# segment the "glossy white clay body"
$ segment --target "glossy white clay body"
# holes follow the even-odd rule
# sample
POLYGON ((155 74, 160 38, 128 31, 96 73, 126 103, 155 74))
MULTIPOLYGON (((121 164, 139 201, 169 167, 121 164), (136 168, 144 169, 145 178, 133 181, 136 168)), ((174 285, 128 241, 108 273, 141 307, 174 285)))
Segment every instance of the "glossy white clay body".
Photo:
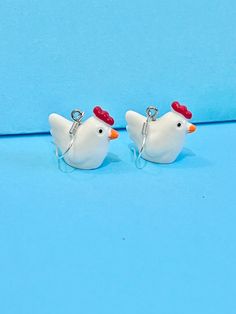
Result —
MULTIPOLYGON (((183 147, 186 134, 194 132, 196 128, 193 124, 189 123, 185 117, 181 114, 173 110, 167 113, 155 121, 149 121, 148 132, 145 145, 143 150, 142 157, 147 160, 152 162, 159 163, 171 163, 175 161, 181 151, 183 147)), ((143 125, 146 121, 146 117, 136 112, 132 111, 128 111, 126 114, 127 127, 126 127, 131 140, 135 143, 140 151, 142 145, 143 139, 142 131, 143 125)))
MULTIPOLYGON (((64 157, 65 162, 71 166, 76 168, 83 169, 94 169, 100 166, 103 162, 108 152, 109 141, 118 137, 118 132, 111 128, 111 126, 106 123, 95 116, 92 116, 80 125, 75 135, 74 141, 72 147, 64 157)), ((49 116, 49 121, 51 128, 51 133, 54 139, 55 143, 62 153, 66 151, 70 145, 71 139, 69 132, 73 123, 65 118, 57 114, 54 113, 49 116)))

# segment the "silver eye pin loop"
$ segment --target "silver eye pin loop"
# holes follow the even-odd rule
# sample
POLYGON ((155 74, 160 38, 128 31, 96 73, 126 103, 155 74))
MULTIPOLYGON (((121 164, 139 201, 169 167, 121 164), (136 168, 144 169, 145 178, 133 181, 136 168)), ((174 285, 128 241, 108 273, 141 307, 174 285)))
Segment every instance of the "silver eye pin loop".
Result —
POLYGON ((71 140, 68 147, 64 152, 60 154, 59 151, 58 147, 56 145, 56 155, 58 159, 59 160, 63 159, 65 156, 71 149, 74 143, 76 133, 79 127, 82 123, 82 119, 83 119, 85 113, 79 109, 74 109, 71 113, 71 118, 73 119, 73 123, 69 131, 69 133, 71 140))
POLYGON ((71 113, 71 118, 73 119, 74 123, 73 123, 71 128, 69 132, 70 134, 75 135, 76 132, 78 128, 81 124, 83 122, 81 122, 83 118, 85 113, 81 111, 79 110, 81 109, 74 109, 71 113))
POLYGON ((147 119, 152 120, 150 121, 155 121, 157 117, 158 113, 158 111, 157 107, 153 106, 148 106, 150 107, 147 107, 146 111, 147 119))
POLYGON ((143 124, 142 131, 143 139, 142 144, 135 162, 137 168, 141 169, 143 168, 145 164, 142 165, 140 162, 142 155, 146 142, 148 134, 149 129, 149 125, 150 121, 156 121, 158 113, 158 111, 157 107, 153 106, 149 106, 148 108, 147 106, 146 113, 147 118, 146 120, 143 124))

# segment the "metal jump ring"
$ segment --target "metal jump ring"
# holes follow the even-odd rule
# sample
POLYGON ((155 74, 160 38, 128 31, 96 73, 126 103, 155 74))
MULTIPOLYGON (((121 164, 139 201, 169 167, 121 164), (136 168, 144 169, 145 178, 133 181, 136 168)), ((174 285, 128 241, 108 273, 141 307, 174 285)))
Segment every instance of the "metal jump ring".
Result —
POLYGON ((155 121, 158 113, 158 111, 157 107, 153 106, 148 106, 150 107, 147 107, 146 111, 147 117, 153 121, 155 121))
POLYGON ((71 117, 75 122, 80 123, 80 122, 82 119, 85 113, 81 111, 79 110, 81 109, 74 109, 71 113, 71 117))
POLYGON ((85 113, 81 111, 78 109, 74 109, 71 113, 71 117, 73 120, 74 121, 69 131, 69 134, 71 138, 68 148, 60 155, 59 154, 59 150, 57 146, 56 149, 56 155, 58 159, 59 160, 63 158, 71 149, 74 143, 75 137, 75 135, 78 129, 81 124, 82 119, 85 113))

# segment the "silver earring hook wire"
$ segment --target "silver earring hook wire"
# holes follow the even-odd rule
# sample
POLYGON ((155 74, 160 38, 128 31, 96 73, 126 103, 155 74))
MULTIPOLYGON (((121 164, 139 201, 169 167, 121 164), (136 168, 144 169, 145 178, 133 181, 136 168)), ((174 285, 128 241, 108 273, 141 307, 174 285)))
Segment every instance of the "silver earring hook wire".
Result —
POLYGON ((56 154, 58 161, 64 158, 66 154, 70 151, 74 143, 76 133, 79 127, 82 123, 82 119, 83 119, 85 113, 83 112, 79 109, 76 109, 71 112, 71 117, 73 120, 74 121, 69 131, 70 139, 71 137, 70 143, 68 147, 65 151, 65 152, 60 154, 58 146, 56 144, 56 154))
POLYGON ((145 164, 141 165, 143 164, 140 163, 142 155, 146 142, 148 134, 149 129, 149 125, 150 121, 156 121, 158 113, 158 111, 157 107, 153 106, 149 106, 146 110, 146 114, 147 118, 143 125, 142 130, 143 139, 142 144, 137 157, 135 161, 136 166, 138 169, 142 169, 143 168, 145 164))

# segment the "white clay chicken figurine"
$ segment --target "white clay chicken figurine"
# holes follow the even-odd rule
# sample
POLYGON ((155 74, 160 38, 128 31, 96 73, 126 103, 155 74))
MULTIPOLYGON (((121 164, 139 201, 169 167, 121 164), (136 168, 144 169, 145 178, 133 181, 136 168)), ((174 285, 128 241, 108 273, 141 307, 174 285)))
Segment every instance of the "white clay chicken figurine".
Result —
MULTIPOLYGON (((176 101, 172 103, 172 110, 154 121, 150 121, 148 127, 145 144, 143 148, 142 155, 143 158, 149 161, 159 163, 170 163, 176 160, 183 147, 186 134, 194 132, 196 130, 196 126, 188 122, 187 120, 192 118, 192 113, 188 110, 186 106, 181 105, 176 101)), ((127 130, 130 137, 134 142, 140 151, 143 144, 143 126, 146 121, 146 117, 134 111, 128 111, 126 114, 127 130)))
POLYGON ((118 138, 119 135, 117 131, 111 128, 114 123, 113 119, 108 113, 98 106, 93 109, 94 115, 81 124, 75 134, 73 144, 69 150, 68 149, 71 144, 71 134, 69 133, 73 124, 74 123, 59 115, 54 113, 49 116, 49 121, 51 128, 51 133, 58 148, 64 156, 64 159, 66 163, 73 167, 83 169, 93 169, 99 167, 103 162, 108 152, 109 141, 118 138))

